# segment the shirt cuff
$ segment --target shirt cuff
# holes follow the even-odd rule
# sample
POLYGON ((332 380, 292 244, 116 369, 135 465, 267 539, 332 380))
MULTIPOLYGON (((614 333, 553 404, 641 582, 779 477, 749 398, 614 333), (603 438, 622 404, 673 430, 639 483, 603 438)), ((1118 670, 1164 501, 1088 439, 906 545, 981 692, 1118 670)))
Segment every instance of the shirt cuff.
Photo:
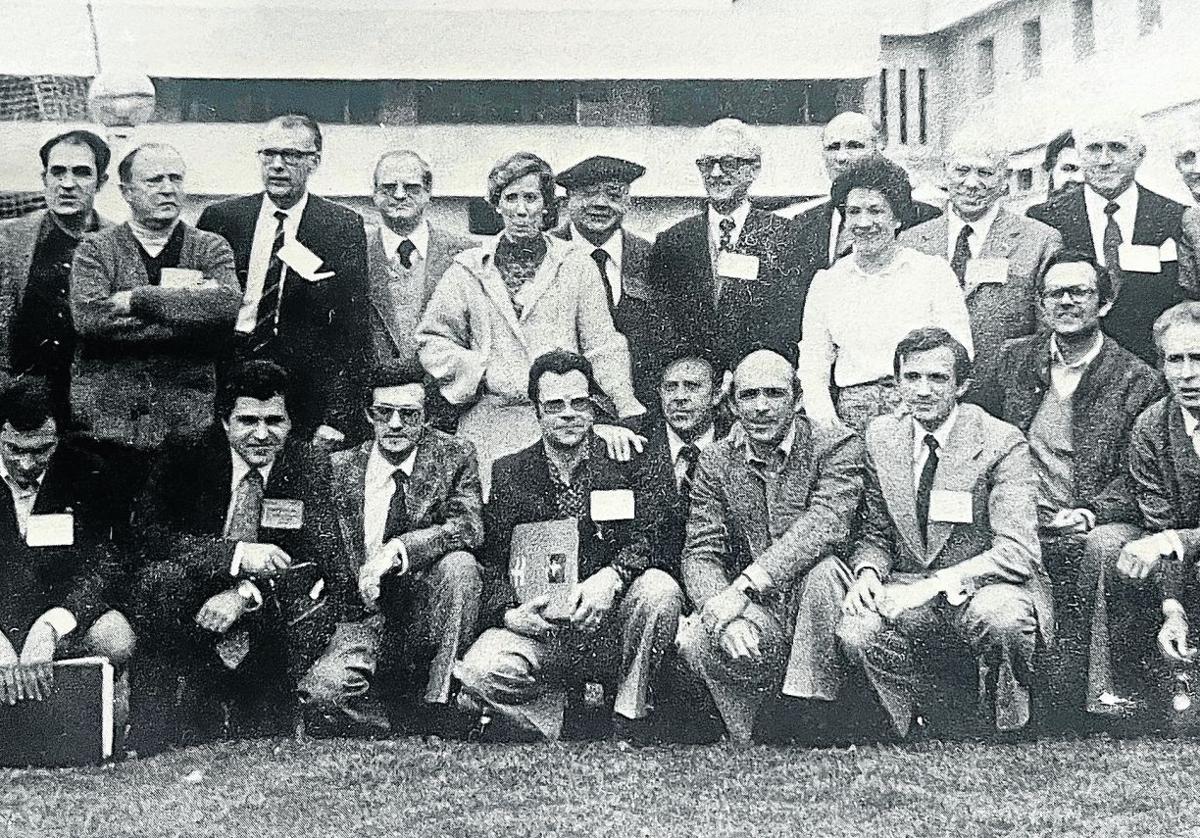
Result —
POLYGON ((246 543, 241 541, 237 542, 234 550, 233 557, 230 567, 230 575, 237 578, 240 574, 246 543))
POLYGON ((1177 599, 1169 598, 1162 601, 1161 610, 1164 618, 1178 617, 1186 620, 1186 611, 1180 602, 1177 599))
POLYGON ((1085 508, 1079 508, 1078 511, 1085 519, 1087 524, 1087 528, 1089 531, 1093 529, 1097 526, 1097 519, 1096 515, 1092 510, 1085 508))
POLYGON ((969 599, 970 591, 966 583, 955 575, 944 570, 939 570, 932 575, 939 583, 948 603, 952 606, 957 606, 963 604, 969 599))
POLYGON ((47 611, 38 618, 36 622, 48 624, 56 633, 59 640, 76 629, 78 624, 74 615, 64 607, 54 607, 47 611))
POLYGON ((854 568, 854 576, 856 579, 861 576, 863 571, 869 569, 874 571, 878 578, 882 581, 886 580, 886 575, 874 562, 864 561, 857 564, 854 568))
POLYGON ((402 538, 397 537, 390 540, 396 543, 397 547, 397 561, 394 565, 396 576, 404 576, 410 569, 410 560, 408 555, 407 548, 402 538))
POLYGON ((237 587, 237 591, 242 598, 254 602, 253 608, 246 608, 247 612, 257 611, 263 605, 263 598, 261 593, 257 586, 249 580, 242 580, 237 587))
POLYGON ((1177 560, 1182 561, 1186 558, 1185 548, 1177 530, 1164 530, 1162 535, 1174 553, 1177 560))
POLYGON ((770 589, 772 581, 768 572, 756 563, 752 563, 745 568, 742 573, 750 582, 757 592, 764 593, 770 589))

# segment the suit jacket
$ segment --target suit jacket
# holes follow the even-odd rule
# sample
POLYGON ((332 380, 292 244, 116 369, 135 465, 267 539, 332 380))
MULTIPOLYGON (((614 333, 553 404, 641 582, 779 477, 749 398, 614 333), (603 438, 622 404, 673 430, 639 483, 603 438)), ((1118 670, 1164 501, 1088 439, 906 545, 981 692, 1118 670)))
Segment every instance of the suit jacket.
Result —
POLYGON ((1200 559, 1200 494, 1196 491, 1200 483, 1200 462, 1184 423, 1180 407, 1173 397, 1168 396, 1153 404, 1138 417, 1134 425, 1129 454, 1129 465, 1135 499, 1141 515, 1142 526, 1153 532, 1176 530, 1185 548, 1186 558, 1191 564, 1200 559))
MULTIPOLYGON (((482 503, 478 467, 473 447, 469 443, 429 428, 419 442, 412 475, 404 484, 406 506, 413 528, 402 536, 412 571, 422 571, 453 551, 475 551, 483 542, 482 503)), ((333 455, 333 486, 339 521, 349 563, 347 571, 354 577, 369 558, 365 546, 364 515, 365 479, 373 441, 333 455)))
MULTIPOLYGON (((1074 453, 1074 494, 1078 505, 1095 512, 1097 524, 1138 521, 1139 517, 1126 476, 1131 432, 1136 418, 1167 392, 1161 375, 1111 339, 1105 336, 1100 353, 1087 367, 1072 398, 1072 441, 1074 453)), ((995 412, 1000 418, 1027 433, 1051 385, 1049 332, 1008 341, 1001 351, 994 387, 988 388, 999 396, 995 412)))
POLYGON ((779 496, 766 503, 763 485, 747 464, 745 441, 730 436, 704 450, 697 464, 681 567, 687 594, 698 610, 752 564, 754 579, 769 578, 769 585, 763 593, 783 600, 818 561, 843 546, 862 493, 862 440, 845 426, 815 427, 799 416, 795 420, 795 438, 780 481, 779 496))
POLYGON ((417 362, 416 328, 437 284, 458 253, 477 246, 475 241, 430 224, 428 247, 424 262, 424 282, 419 284, 397 275, 383 245, 380 228, 372 225, 367 230, 367 251, 369 274, 370 325, 374 362, 384 362, 396 359, 417 362))
MULTIPOLYGON (((987 396, 980 392, 982 383, 993 380, 1002 345, 1006 340, 1035 333, 1039 323, 1040 298, 1035 288, 1035 280, 1051 257, 1061 249, 1061 238, 1057 231, 1041 223, 1012 213, 1000 208, 980 249, 979 259, 1004 258, 1008 263, 1007 281, 1002 284, 978 284, 974 276, 963 289, 971 325, 975 353, 973 371, 975 400, 985 404, 987 396)), ((925 253, 943 258, 947 256, 949 221, 944 215, 900 233, 900 242, 925 253)))
MULTIPOLYGON (((829 255, 832 232, 834 207, 828 200, 809 208, 795 217, 799 236, 799 245, 805 264, 811 268, 810 277, 818 270, 827 269, 830 265, 829 255)), ((939 208, 920 202, 913 202, 914 218, 902 227, 902 231, 942 216, 942 212, 939 208)))
MULTIPOLYGON (((368 298, 368 272, 364 223, 357 213, 319 196, 310 195, 297 230, 297 240, 322 259, 321 272, 333 272, 334 276, 315 282, 304 281, 289 272, 280 306, 279 333, 256 357, 266 357, 282 365, 289 373, 293 388, 304 397, 293 400, 292 419, 299 432, 310 434, 319 424, 328 424, 348 434, 362 425, 357 419, 358 391, 369 353, 368 317, 364 316, 368 298)), ((244 292, 247 283, 251 251, 258 217, 264 197, 262 193, 220 201, 205 208, 196 226, 222 235, 233 247, 238 280, 244 292)))
MULTIPOLYGON (((657 392, 658 382, 665 359, 673 347, 668 345, 669 325, 663 318, 664 297, 648 283, 648 270, 652 246, 650 242, 623 229, 622 234, 621 297, 612 313, 615 327, 628 341, 631 360, 634 390, 638 400, 651 412, 658 401, 657 392)), ((566 241, 572 241, 572 231, 569 223, 563 223, 551 234, 566 241)), ((579 245, 589 252, 594 248, 584 240, 579 245)))
MULTIPOLYGON (((1152 322, 1166 309, 1185 299, 1184 289, 1180 286, 1179 262, 1163 262, 1160 274, 1120 271, 1121 291, 1103 322, 1106 334, 1151 365, 1157 365, 1156 351, 1151 333, 1152 322)), ((1060 232, 1065 250, 1079 250, 1096 257, 1096 247, 1089 224, 1083 190, 1072 190, 1026 211, 1030 217, 1050 225, 1060 232)), ((1160 246, 1168 239, 1179 242, 1182 234, 1181 223, 1185 206, 1138 185, 1138 206, 1133 231, 1121 231, 1130 244, 1160 246)))
POLYGON ((995 418, 974 404, 959 404, 957 419, 940 454, 933 489, 970 494, 972 522, 953 523, 931 519, 927 529, 928 544, 917 523, 913 449, 914 431, 911 415, 889 415, 876 418, 866 430, 866 473, 863 508, 860 517, 860 538, 851 560, 855 571, 872 566, 886 582, 890 577, 924 577, 938 571, 970 594, 987 584, 1004 583, 1026 586, 1033 597, 1040 630, 1046 642, 1053 636, 1053 605, 1048 578, 1042 565, 1036 511, 1038 483, 1027 441, 1018 429, 995 418))
MULTIPOLYGON (((232 456, 221 426, 215 425, 198 440, 174 441, 164 449, 151 471, 134 512, 132 530, 140 563, 171 561, 182 566, 194 582, 197 595, 196 608, 209 597, 232 586, 234 581, 230 574, 236 542, 224 539, 224 529, 232 495, 232 456)), ((264 499, 286 499, 303 501, 303 525, 298 529, 259 528, 259 542, 275 544, 289 554, 294 564, 314 562, 326 584, 328 626, 357 607, 357 580, 351 578, 332 494, 332 470, 328 456, 299 440, 289 439, 272 467, 263 495, 264 499)))
POLYGON ((751 208, 734 251, 759 258, 758 274, 755 280, 723 279, 720 302, 714 306, 715 283, 708 239, 708 209, 682 220, 658 236, 650 253, 648 279, 655 292, 661 296, 660 311, 663 322, 669 323, 672 338, 710 349, 730 370, 756 342, 798 342, 804 301, 811 277, 798 244, 798 235, 793 222, 776 215, 751 208))
POLYGON ((1186 295, 1193 299, 1200 298, 1200 207, 1187 207, 1181 219, 1181 237, 1178 242, 1179 246, 1179 282, 1186 295))
POLYGON ((115 440, 141 448, 157 447, 170 434, 195 434, 211 422, 217 363, 237 312, 239 298, 230 247, 221 237, 180 223, 184 237, 177 267, 201 271, 206 287, 176 289, 150 285, 139 245, 127 223, 92 235, 77 247, 71 272, 70 305, 78 337, 71 376, 72 413, 81 426, 98 438, 115 440), (108 301, 114 293, 131 290, 131 315, 116 315, 108 301))
POLYGON ((108 600, 122 567, 111 538, 115 511, 109 501, 114 495, 113 479, 101 460, 62 440, 52 457, 33 506, 32 514, 73 513, 75 543, 68 547, 28 547, 19 532, 9 487, 0 481, 0 629, 19 653, 33 621, 53 607, 64 607, 75 616, 81 634, 109 607, 108 600))
MULTIPOLYGON (((593 434, 588 439, 592 491, 624 489, 634 492, 634 520, 593 523, 589 513, 579 518, 579 577, 581 581, 609 565, 635 577, 652 566, 671 571, 653 546, 658 542, 673 477, 663 473, 657 462, 641 456, 626 464, 609 459, 604 442, 593 434)), ((509 575, 512 533, 516 525, 559 519, 549 461, 540 440, 529 447, 496 461, 493 476, 493 492, 485 510, 485 566, 488 592, 485 615, 494 624, 500 624, 504 609, 516 602, 509 575)))

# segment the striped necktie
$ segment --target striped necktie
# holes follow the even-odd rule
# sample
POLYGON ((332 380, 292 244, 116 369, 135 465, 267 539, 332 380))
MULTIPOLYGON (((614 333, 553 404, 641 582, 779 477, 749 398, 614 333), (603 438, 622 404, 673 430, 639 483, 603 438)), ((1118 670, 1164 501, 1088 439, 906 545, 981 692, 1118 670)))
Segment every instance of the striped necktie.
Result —
POLYGON ((273 216, 278 220, 272 246, 271 253, 258 308, 252 343, 255 350, 260 349, 277 336, 282 284, 285 265, 278 255, 285 242, 285 234, 284 223, 288 216, 284 211, 276 211, 273 216))

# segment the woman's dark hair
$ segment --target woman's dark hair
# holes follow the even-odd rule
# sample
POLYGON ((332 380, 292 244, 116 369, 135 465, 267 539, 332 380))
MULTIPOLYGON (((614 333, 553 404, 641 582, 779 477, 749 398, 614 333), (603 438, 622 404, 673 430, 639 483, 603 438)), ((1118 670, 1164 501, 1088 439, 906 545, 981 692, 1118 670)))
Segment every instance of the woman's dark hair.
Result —
POLYGON ((831 201, 844 216, 847 197, 851 190, 858 188, 874 190, 880 193, 888 203, 893 213, 900 222, 902 230, 912 224, 914 217, 911 182, 903 168, 881 155, 874 155, 853 165, 836 178, 831 189, 831 201))
POLYGON ((531 174, 537 174, 545 208, 542 229, 549 229, 555 226, 558 218, 557 211, 556 186, 554 172, 546 161, 531 152, 518 152, 497 162, 490 171, 487 180, 487 201, 494 207, 498 207, 500 196, 503 190, 514 181, 531 174))

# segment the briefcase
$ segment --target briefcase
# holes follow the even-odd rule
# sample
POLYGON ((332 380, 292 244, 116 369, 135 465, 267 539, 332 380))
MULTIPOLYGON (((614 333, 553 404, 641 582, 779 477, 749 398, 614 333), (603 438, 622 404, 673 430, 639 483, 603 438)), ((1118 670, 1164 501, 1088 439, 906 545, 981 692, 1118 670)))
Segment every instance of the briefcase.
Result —
POLYGON ((0 705, 0 767, 55 767, 97 764, 112 758, 114 745, 114 669, 105 657, 89 657, 54 662, 54 691, 43 701, 30 700, 22 701, 13 706, 0 705))
POLYGON ((510 552, 510 578, 519 601, 523 603, 545 594, 550 594, 550 603, 543 613, 546 620, 568 622, 573 611, 572 590, 578 582, 579 570, 579 523, 576 517, 549 521, 521 524, 514 527, 510 552))

